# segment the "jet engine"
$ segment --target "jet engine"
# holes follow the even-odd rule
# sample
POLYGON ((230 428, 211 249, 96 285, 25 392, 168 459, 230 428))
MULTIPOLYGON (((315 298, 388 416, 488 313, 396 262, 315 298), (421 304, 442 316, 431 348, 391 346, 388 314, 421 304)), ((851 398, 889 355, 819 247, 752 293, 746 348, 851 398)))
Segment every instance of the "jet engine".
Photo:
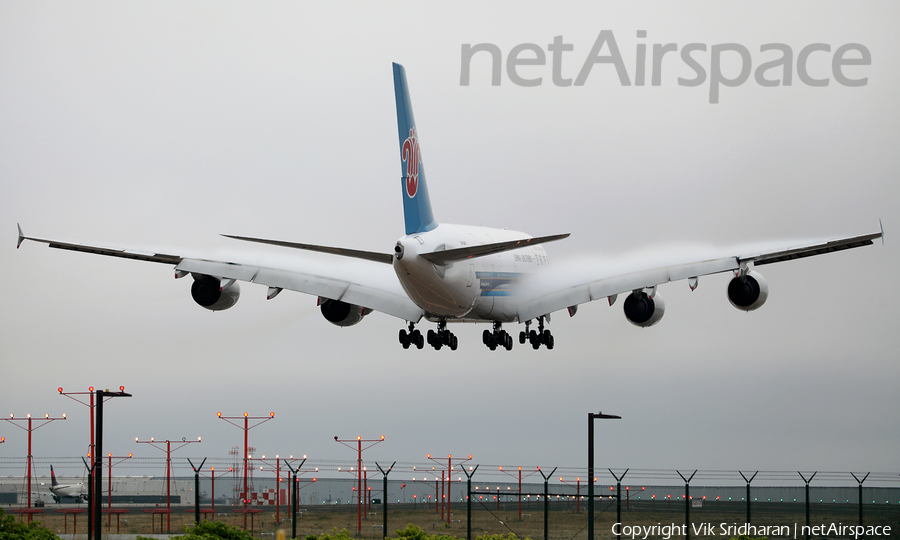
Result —
POLYGON ((221 282, 218 278, 208 275, 194 275, 194 282, 191 288, 191 295, 195 302, 206 309, 213 311, 218 311, 228 309, 236 304, 240 295, 240 288, 238 283, 232 280, 223 287, 221 282))
POLYGON ((319 301, 321 307, 321 311, 326 320, 337 326, 346 327, 354 325, 360 322, 364 316, 372 312, 370 309, 336 300, 321 298, 320 296, 319 301))
POLYGON ((624 312, 627 319, 633 324, 640 327, 649 327, 659 322, 663 316, 665 311, 665 306, 662 297, 655 290, 649 294, 643 290, 634 292, 627 297, 624 303, 624 312))
POLYGON ((729 301, 736 308, 747 312, 760 308, 765 302, 768 295, 768 286, 762 275, 754 271, 751 271, 744 276, 733 278, 729 283, 727 291, 729 301))

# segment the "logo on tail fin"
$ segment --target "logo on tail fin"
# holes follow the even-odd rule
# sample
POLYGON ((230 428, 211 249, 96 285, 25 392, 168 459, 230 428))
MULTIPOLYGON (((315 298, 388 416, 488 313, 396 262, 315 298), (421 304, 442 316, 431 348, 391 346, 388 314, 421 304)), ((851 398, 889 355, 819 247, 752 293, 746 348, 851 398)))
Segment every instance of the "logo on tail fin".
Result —
POLYGON ((418 187, 419 166, 421 162, 420 148, 418 142, 416 128, 412 127, 409 132, 409 136, 404 142, 401 149, 401 160, 406 163, 406 192, 409 198, 415 197, 418 187))
POLYGON ((58 484, 57 479, 56 481, 55 473, 53 469, 53 467, 51 464, 51 485, 53 486, 57 486, 58 484))

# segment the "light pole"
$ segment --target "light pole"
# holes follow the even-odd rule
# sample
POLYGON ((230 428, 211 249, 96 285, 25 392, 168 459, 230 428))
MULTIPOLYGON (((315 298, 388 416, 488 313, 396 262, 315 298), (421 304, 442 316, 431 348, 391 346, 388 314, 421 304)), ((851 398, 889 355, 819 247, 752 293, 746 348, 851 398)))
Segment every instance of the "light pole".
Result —
POLYGON ((106 390, 96 390, 96 396, 97 400, 95 409, 96 419, 96 430, 95 455, 92 456, 94 464, 94 495, 96 499, 93 509, 94 513, 94 540, 101 540, 101 512, 100 495, 102 491, 102 454, 103 432, 103 406, 105 398, 122 397, 132 397, 132 395, 124 392, 124 386, 120 386, 118 392, 106 390))
POLYGON ((364 440, 359 436, 355 440, 341 440, 338 436, 334 436, 335 441, 354 450, 354 445, 349 444, 355 442, 358 455, 357 468, 357 535, 361 534, 362 506, 363 497, 364 497, 362 484, 363 478, 362 451, 367 449, 385 440, 383 434, 380 439, 370 440, 364 440), (371 443, 364 447, 362 443, 371 443))
POLYGON ((601 412, 596 413, 588 413, 588 540, 594 540, 594 485, 595 481, 594 468, 594 419, 621 419, 621 416, 604 414, 601 412))
MULTIPOLYGON (((163 443, 155 441, 155 438, 151 437, 149 441, 142 441, 136 437, 134 442, 139 443, 149 444, 155 448, 166 452, 166 497, 167 533, 171 531, 171 453, 189 444, 202 442, 199 436, 196 441, 192 440, 189 441, 183 437, 180 444, 173 449, 170 440, 165 440, 165 448, 156 445, 163 443)), ((98 434, 100 433, 98 428, 98 434)))
POLYGON ((232 417, 222 416, 222 412, 217 412, 217 417, 224 420, 233 425, 244 430, 244 449, 243 456, 244 472, 242 501, 244 510, 243 529, 246 530, 247 522, 247 502, 250 496, 248 489, 249 454, 248 431, 274 418, 275 412, 270 412, 269 416, 259 417, 249 417, 248 413, 244 412, 242 417, 232 417), (243 426, 232 421, 233 420, 243 420, 243 426), (250 426, 249 420, 261 420, 250 426))

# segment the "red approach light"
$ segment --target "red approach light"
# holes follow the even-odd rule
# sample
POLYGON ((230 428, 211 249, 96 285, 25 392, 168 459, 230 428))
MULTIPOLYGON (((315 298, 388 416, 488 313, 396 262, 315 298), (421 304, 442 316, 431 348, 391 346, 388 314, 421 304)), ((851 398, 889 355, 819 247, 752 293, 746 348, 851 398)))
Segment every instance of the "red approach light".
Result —
POLYGON ((131 453, 130 452, 128 456, 129 458, 133 457, 133 454, 131 453))
POLYGON ((629 486, 626 486, 626 491, 629 491, 630 490, 629 486))
POLYGON ((270 412, 270 417, 274 418, 273 417, 275 416, 275 413, 274 412, 270 412))
POLYGON ((246 412, 243 413, 244 417, 248 417, 248 413, 246 412))
POLYGON ((217 412, 217 416, 220 417, 221 417, 222 413, 221 412, 217 412))
POLYGON ((90 386, 88 390, 90 391, 88 392, 94 392, 94 387, 92 386, 90 386))
POLYGON ((124 392, 125 388, 123 385, 119 387, 119 390, 122 392, 124 392))
POLYGON ((642 485, 641 490, 644 491, 645 489, 644 485, 643 487, 642 485))
POLYGON ((472 459, 472 455, 468 455, 468 459, 472 459))
POLYGON ((63 388, 61 387, 59 387, 58 390, 59 393, 62 393, 63 392, 63 388))

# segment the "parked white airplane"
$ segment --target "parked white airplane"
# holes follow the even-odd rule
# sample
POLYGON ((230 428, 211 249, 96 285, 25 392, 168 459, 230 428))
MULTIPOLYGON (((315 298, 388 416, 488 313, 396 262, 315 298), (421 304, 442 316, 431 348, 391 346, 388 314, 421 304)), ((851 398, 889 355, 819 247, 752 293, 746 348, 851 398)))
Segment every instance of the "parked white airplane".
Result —
POLYGON ((80 483, 68 485, 62 485, 57 482, 52 464, 51 466, 51 482, 50 491, 55 502, 60 503, 62 499, 76 499, 76 502, 87 502, 87 497, 84 493, 84 484, 80 483))
POLYGON ((51 247, 175 265, 175 277, 193 276, 191 295, 200 306, 213 311, 229 309, 239 300, 239 280, 267 285, 269 300, 285 289, 318 296, 323 316, 337 326, 353 326, 374 310, 408 321, 408 329, 399 330, 401 346, 422 348, 427 339, 415 326, 423 317, 437 324, 437 331, 428 329, 427 342, 436 349, 457 349, 458 339, 446 326, 451 322, 490 322, 494 328, 483 332, 483 343, 493 350, 499 346, 510 350, 514 339, 502 327, 502 323, 525 323, 525 330, 519 333, 519 343, 554 348, 554 338, 545 325, 551 313, 567 308, 572 316, 580 303, 606 298, 612 306, 619 294, 627 294, 623 309, 628 320, 639 327, 653 326, 663 317, 665 306, 657 289, 659 284, 686 279, 693 291, 700 276, 725 272, 735 273, 726 290, 732 306, 749 312, 762 306, 768 295, 768 284, 754 268, 763 265, 868 245, 882 236, 881 232, 820 242, 811 242, 788 249, 775 248, 679 264, 649 267, 636 271, 593 276, 578 283, 554 283, 525 287, 526 278, 540 274, 550 264, 542 243, 566 238, 568 234, 534 237, 515 231, 438 223, 433 216, 404 67, 394 63, 393 68, 401 160, 401 195, 403 199, 406 234, 397 241, 392 253, 379 253, 274 240, 225 235, 230 238, 355 258, 364 271, 355 280, 305 271, 303 260, 290 268, 275 268, 138 251, 106 248, 24 236, 19 226, 17 246, 26 239, 46 243, 51 247))

